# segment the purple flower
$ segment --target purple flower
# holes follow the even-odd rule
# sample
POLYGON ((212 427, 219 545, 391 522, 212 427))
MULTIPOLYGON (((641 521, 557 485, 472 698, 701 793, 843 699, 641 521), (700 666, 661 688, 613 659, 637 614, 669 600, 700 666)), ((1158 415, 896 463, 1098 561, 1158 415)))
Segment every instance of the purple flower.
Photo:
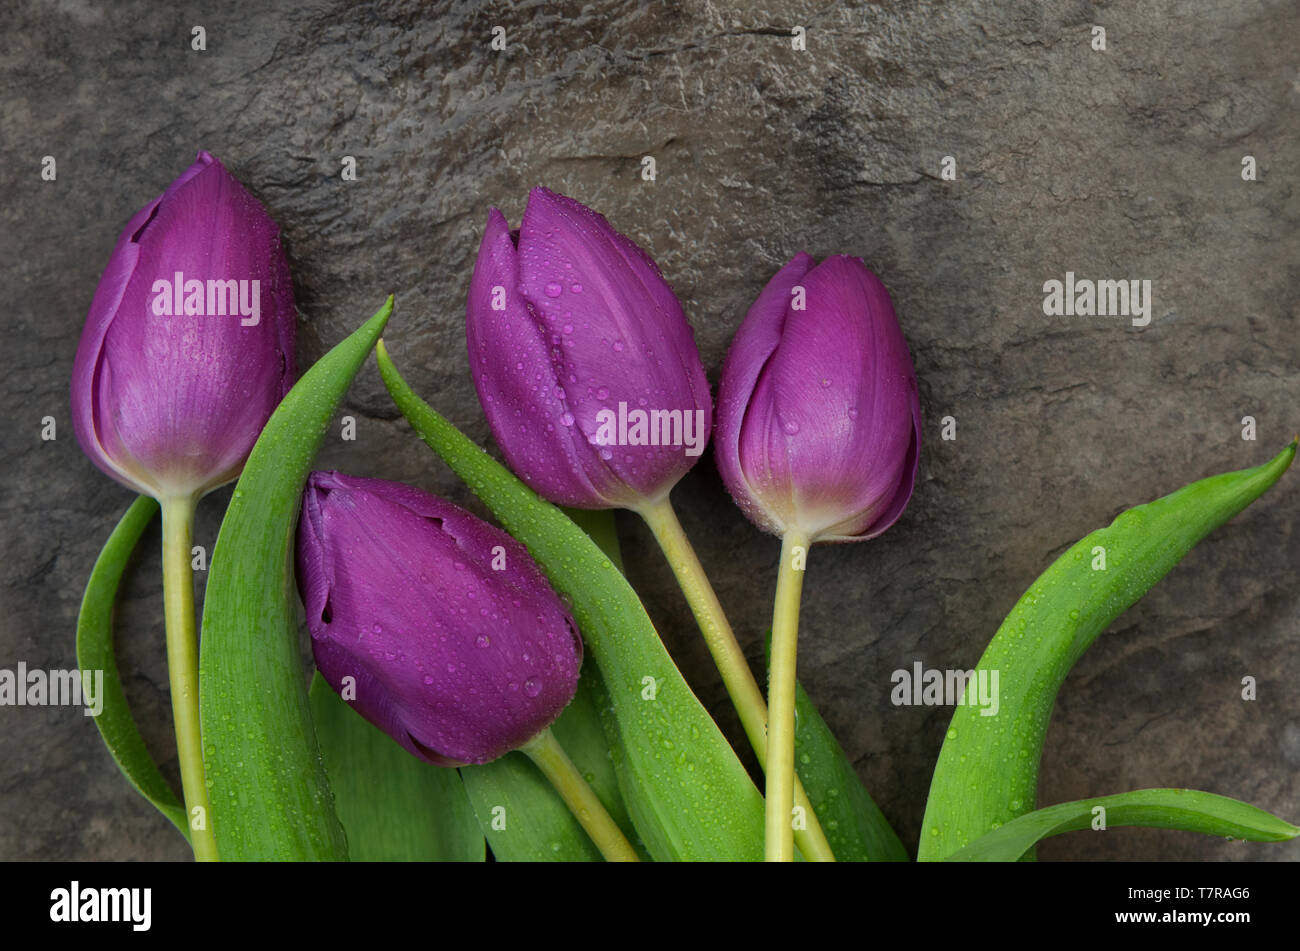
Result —
POLYGON ((832 255, 818 265, 809 254, 799 253, 771 279, 749 311, 727 354, 719 390, 716 456, 724 482, 748 518, 764 530, 780 535, 793 528, 813 540, 850 541, 878 536, 898 519, 910 499, 916 477, 921 439, 920 405, 914 368, 886 288, 857 258, 832 255))
POLYGON ((71 388, 74 425, 83 450, 103 471, 132 489, 158 498, 199 495, 237 477, 265 422, 294 381, 295 313, 290 276, 276 225, 263 208, 209 153, 200 152, 196 161, 162 195, 138 211, 121 234, 96 291, 76 355, 71 388))
POLYGON ((635 507, 663 498, 694 464, 707 443, 712 425, 712 401, 693 335, 677 299, 650 257, 594 211, 571 199, 539 187, 531 192, 519 231, 513 233, 501 211, 491 209, 467 299, 467 338, 472 377, 493 433, 511 467, 532 489, 553 502, 583 508, 635 507))
POLYGON ((317 667, 326 681, 363 716, 416 756, 440 766, 487 763, 521 746, 551 724, 575 694, 582 658, 582 643, 574 622, 525 548, 502 531, 425 492, 397 483, 318 471, 309 478, 297 537, 298 586, 305 606, 317 667))

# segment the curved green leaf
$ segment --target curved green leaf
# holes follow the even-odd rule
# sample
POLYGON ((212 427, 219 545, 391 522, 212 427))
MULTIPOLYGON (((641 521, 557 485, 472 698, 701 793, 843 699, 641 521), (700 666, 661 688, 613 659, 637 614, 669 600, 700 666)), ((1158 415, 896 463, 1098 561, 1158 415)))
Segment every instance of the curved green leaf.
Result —
POLYGON ((302 490, 334 410, 385 326, 392 309, 391 296, 377 314, 308 370, 276 409, 253 449, 224 518, 214 550, 205 599, 200 647, 200 706, 207 779, 210 784, 213 828, 222 860, 333 860, 346 858, 346 839, 335 812, 313 727, 298 640, 298 607, 290 556, 302 490))
POLYGON ((457 770, 421 762, 358 714, 317 673, 309 693, 315 728, 338 815, 347 836, 349 858, 353 861, 419 861, 480 862, 485 859, 485 841, 457 770))
POLYGON ((1239 512, 1277 481, 1296 455, 1294 442, 1271 461, 1258 467, 1203 479, 1155 501, 1121 513, 1110 526, 1093 532, 1072 546, 1038 578, 1010 612, 979 661, 976 671, 998 672, 1000 684, 996 716, 979 706, 958 704, 934 771, 917 859, 940 860, 1034 807, 1043 742, 1058 690, 1078 658, 1110 624, 1168 572, 1208 533, 1239 512))
POLYGON ((79 670, 85 671, 103 670, 102 711, 93 718, 110 753, 130 783, 189 839, 189 833, 184 807, 161 773, 149 752, 128 707, 114 653, 113 640, 114 603, 124 569, 146 527, 157 513, 159 506, 152 498, 140 496, 129 507, 103 547, 87 583, 78 618, 76 648, 79 670))
POLYGON ((1041 839, 1066 832, 1093 828, 1099 819, 1104 819, 1104 828, 1134 826, 1181 830, 1252 841, 1286 841, 1300 835, 1300 828, 1254 806, 1229 798, 1205 792, 1183 789, 1145 789, 1109 796, 1064 803, 1027 813, 985 834, 971 844, 947 857, 945 861, 1017 861, 1041 839))
POLYGON ((409 390, 380 343, 377 350, 381 374, 395 402, 416 431, 478 495, 511 534, 526 545, 559 592, 568 598, 590 653, 602 675, 611 703, 602 716, 624 799, 647 850, 655 860, 761 860, 763 853, 763 798, 711 718, 692 693, 663 646, 638 597, 597 545, 556 507, 544 501, 409 390))

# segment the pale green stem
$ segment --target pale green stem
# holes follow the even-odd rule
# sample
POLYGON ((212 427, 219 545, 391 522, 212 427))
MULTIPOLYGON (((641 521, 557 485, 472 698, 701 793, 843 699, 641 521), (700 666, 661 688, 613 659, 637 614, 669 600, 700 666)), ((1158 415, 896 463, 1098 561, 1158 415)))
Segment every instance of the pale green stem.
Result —
POLYGON ((520 749, 532 760, 551 783, 607 861, 616 862, 639 862, 638 855, 588 784, 569 758, 548 727, 520 749))
POLYGON ((195 860, 216 861, 218 857, 212 829, 210 804, 205 779, 199 709, 198 642, 196 630, 191 562, 192 525, 196 500, 191 496, 167 498, 161 501, 163 544, 162 554, 166 642, 173 714, 183 791, 195 860))
MULTIPOLYGON (((659 501, 648 503, 639 510, 661 547, 691 608, 761 767, 768 769, 768 710, 761 691, 707 576, 666 495, 659 501)), ((808 861, 834 861, 834 855, 797 775, 794 780, 794 803, 802 807, 806 825, 797 834, 800 851, 808 861)), ((786 814, 791 815, 792 807, 787 805, 786 814)))
POLYGON ((798 621, 804 572, 809 542, 806 535, 791 529, 783 538, 774 609, 769 681, 768 767, 766 773, 766 808, 765 853, 766 861, 793 861, 792 813, 793 809, 796 678, 798 621))

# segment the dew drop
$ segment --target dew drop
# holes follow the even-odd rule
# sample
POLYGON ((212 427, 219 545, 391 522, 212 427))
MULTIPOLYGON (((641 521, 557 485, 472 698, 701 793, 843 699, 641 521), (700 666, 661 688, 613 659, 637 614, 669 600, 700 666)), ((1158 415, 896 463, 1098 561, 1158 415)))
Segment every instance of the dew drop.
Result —
POLYGON ((563 290, 560 284, 555 282, 551 282, 545 285, 544 291, 546 295, 551 298, 555 298, 560 296, 563 290))
POLYGON ((539 695, 542 689, 542 685, 540 680, 536 678, 530 678, 524 682, 524 691, 527 696, 531 697, 535 697, 539 695))
POLYGON ((572 413, 566 411, 560 418, 561 423, 566 427, 570 427, 574 425, 575 419, 572 413))
POLYGON ((487 648, 490 644, 490 638, 486 635, 479 635, 476 640, 476 646, 480 648, 487 648))

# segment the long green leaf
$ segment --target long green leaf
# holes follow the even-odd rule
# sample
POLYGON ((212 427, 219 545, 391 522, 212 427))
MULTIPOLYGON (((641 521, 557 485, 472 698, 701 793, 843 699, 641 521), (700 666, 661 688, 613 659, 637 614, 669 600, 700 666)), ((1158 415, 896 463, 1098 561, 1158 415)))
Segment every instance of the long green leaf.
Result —
POLYGON ((1294 442, 1271 461, 1258 467, 1203 479, 1155 501, 1121 513, 1110 526, 1093 532, 1072 546, 1037 579, 1008 615, 978 663, 975 676, 1000 677, 997 714, 985 716, 990 708, 958 704, 934 771, 918 854, 919 861, 939 860, 1034 808, 1044 738, 1059 688, 1078 658, 1110 624, 1168 572, 1208 533, 1239 512, 1277 481, 1296 455, 1294 442))
POLYGON ((1183 789, 1145 789, 1104 797, 1069 802, 1030 812, 988 832, 971 844, 947 857, 946 861, 1017 861, 1041 839, 1066 832, 1095 828, 1134 826, 1181 830, 1245 840, 1273 842, 1293 839, 1300 834, 1300 828, 1254 806, 1229 798, 1205 792, 1183 789))
POLYGON ((410 391, 387 356, 381 341, 377 349, 380 370, 391 396, 418 434, 444 459, 495 514, 507 530, 528 547, 557 590, 570 599, 575 619, 609 692, 610 708, 602 712, 620 785, 632 819, 650 855, 657 860, 760 860, 763 853, 763 799, 711 718, 693 695, 668 655, 634 591, 590 538, 557 508, 545 502, 410 391))
POLYGON ((319 360, 293 387, 267 423, 248 460, 222 524, 212 559, 203 614, 200 662, 200 704, 207 778, 211 786, 212 823, 222 860, 336 860, 346 858, 345 835, 336 815, 313 727, 298 640, 298 609, 290 556, 302 490, 334 410, 384 328, 393 307, 391 297, 372 319, 319 360))
POLYGON ((903 844, 864 786, 853 765, 801 685, 796 684, 796 724, 795 751, 797 772, 837 861, 906 862, 910 859, 903 844))
POLYGON ((107 747, 122 772, 134 787, 189 839, 189 833, 184 807, 161 773, 148 750, 128 706, 115 657, 113 635, 114 605, 122 574, 145 529, 158 511, 158 503, 151 498, 140 496, 129 507, 103 547, 87 583, 78 618, 76 649, 80 671, 103 671, 102 708, 94 720, 107 747))
POLYGON ((480 862, 485 859, 485 842, 457 771, 422 762, 360 716, 317 673, 309 692, 315 728, 334 800, 335 809, 347 835, 349 858, 353 861, 425 861, 480 862))
MULTIPOLYGON (((880 862, 906 862, 910 859, 903 844, 866 789, 848 757, 800 683, 796 682, 795 767, 837 861, 880 862)), ((770 664, 771 627, 766 632, 765 657, 770 664)))

